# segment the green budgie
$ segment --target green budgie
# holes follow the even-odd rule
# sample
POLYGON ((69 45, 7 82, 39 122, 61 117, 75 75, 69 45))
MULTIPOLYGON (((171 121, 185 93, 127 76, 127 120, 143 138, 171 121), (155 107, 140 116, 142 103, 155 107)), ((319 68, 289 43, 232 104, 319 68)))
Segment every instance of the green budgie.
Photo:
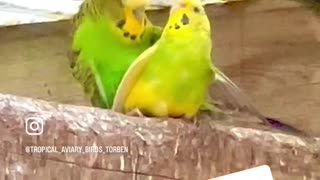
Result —
POLYGON ((251 105, 246 97, 241 93, 240 89, 217 68, 214 65, 211 60, 211 54, 212 48, 210 23, 204 8, 198 0, 181 0, 176 4, 174 4, 171 10, 169 19, 163 31, 161 38, 151 47, 138 57, 128 70, 117 91, 112 109, 119 112, 123 112, 128 114, 132 113, 154 117, 167 117, 193 119, 200 110, 200 108, 208 103, 206 96, 209 86, 213 83, 224 87, 224 90, 231 102, 238 107, 248 107, 249 111, 269 125, 294 130, 294 129, 277 121, 267 118, 262 115, 251 105))
POLYGON ((75 27, 72 45, 72 52, 69 57, 73 75, 82 85, 86 94, 91 98, 91 102, 93 106, 107 108, 111 108, 117 88, 124 74, 132 62, 146 49, 155 43, 161 35, 161 28, 153 25, 147 18, 145 12, 145 8, 147 4, 147 0, 85 0, 82 4, 78 13, 74 16, 73 20, 75 27))

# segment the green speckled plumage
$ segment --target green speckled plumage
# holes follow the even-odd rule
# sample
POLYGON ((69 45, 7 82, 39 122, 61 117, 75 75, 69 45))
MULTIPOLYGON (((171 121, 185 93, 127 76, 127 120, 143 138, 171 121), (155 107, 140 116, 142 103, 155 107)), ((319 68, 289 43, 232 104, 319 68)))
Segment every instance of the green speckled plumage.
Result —
MULTIPOLYGON (((92 105, 97 107, 110 108, 112 105, 116 90, 124 74, 132 62, 146 49, 157 41, 161 34, 161 29, 153 25, 146 19, 146 23, 143 36, 131 39, 129 34, 126 38, 123 33, 127 33, 119 24, 122 20, 125 24, 124 6, 120 0, 86 0, 81 6, 79 12, 75 15, 74 20, 75 29, 73 38, 72 51, 70 58, 70 63, 74 77, 81 83, 86 94, 90 97, 92 105)), ((144 14, 141 17, 146 18, 144 14)))

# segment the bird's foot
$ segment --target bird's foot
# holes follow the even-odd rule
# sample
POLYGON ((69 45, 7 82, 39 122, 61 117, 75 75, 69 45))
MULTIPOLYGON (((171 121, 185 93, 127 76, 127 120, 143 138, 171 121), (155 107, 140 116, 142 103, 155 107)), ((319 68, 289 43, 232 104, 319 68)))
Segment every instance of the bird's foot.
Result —
POLYGON ((209 103, 205 103, 200 106, 200 111, 210 111, 210 112, 214 111, 215 107, 216 108, 214 104, 209 103))
POLYGON ((227 111, 223 110, 217 106, 222 104, 221 103, 215 102, 211 103, 207 102, 203 104, 202 104, 200 108, 200 111, 207 111, 211 113, 220 114, 222 114, 228 116, 232 115, 234 113, 231 111, 227 111))
POLYGON ((126 115, 132 116, 145 117, 145 115, 137 108, 134 109, 126 113, 126 115))
POLYGON ((194 125, 198 125, 199 123, 199 118, 196 116, 195 116, 191 119, 194 125))

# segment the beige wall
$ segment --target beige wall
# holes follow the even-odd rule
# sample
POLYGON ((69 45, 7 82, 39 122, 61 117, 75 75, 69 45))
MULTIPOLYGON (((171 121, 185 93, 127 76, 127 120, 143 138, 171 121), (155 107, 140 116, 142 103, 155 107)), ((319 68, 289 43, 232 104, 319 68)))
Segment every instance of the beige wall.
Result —
MULTIPOLYGON (((225 13, 221 16, 213 16, 214 36, 216 47, 216 53, 214 56, 218 64, 224 67, 227 74, 233 79, 251 96, 253 101, 262 111, 271 116, 280 118, 287 122, 300 128, 309 130, 320 135, 320 45, 319 37, 320 33, 320 17, 315 16, 307 10, 290 1, 262 0, 247 6, 245 4, 233 6, 233 8, 226 8, 225 11, 232 11, 232 13, 225 13)), ((214 15, 214 9, 210 10, 214 15)))

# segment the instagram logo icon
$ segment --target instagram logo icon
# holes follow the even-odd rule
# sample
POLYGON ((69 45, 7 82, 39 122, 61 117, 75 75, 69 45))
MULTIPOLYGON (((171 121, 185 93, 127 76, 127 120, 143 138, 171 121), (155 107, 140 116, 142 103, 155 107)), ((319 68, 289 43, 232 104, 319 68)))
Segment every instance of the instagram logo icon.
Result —
POLYGON ((27 118, 25 122, 26 128, 26 133, 29 135, 41 135, 43 132, 43 125, 44 123, 42 119, 41 118, 33 117, 29 117, 31 118, 27 118))

